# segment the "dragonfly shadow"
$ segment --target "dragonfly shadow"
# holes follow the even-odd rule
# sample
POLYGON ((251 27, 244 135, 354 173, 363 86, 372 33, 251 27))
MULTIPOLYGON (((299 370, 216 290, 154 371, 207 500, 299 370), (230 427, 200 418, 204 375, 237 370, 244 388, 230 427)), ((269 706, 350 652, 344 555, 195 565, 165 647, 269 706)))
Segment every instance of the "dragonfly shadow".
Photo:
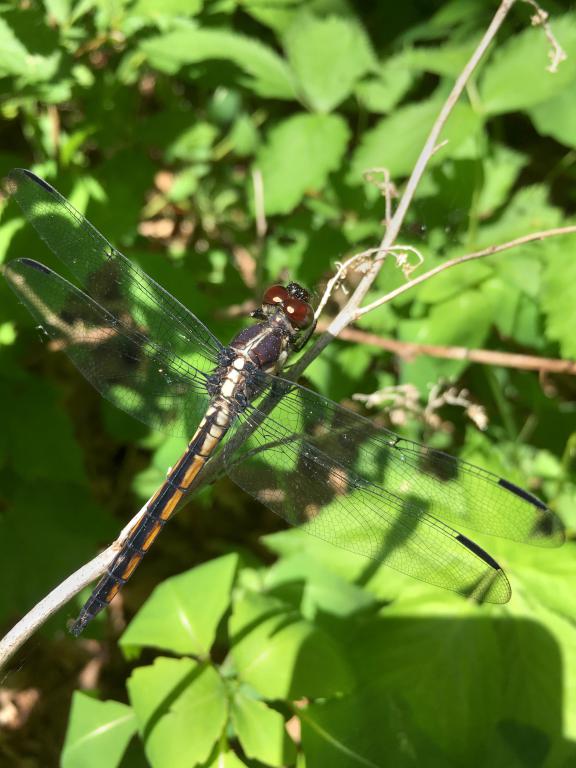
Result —
POLYGON ((394 551, 402 548, 406 544, 417 529, 419 516, 424 516, 430 506, 422 497, 406 496, 401 501, 402 509, 400 513, 395 519, 386 534, 382 539, 380 550, 374 559, 368 561, 356 579, 356 583, 360 586, 366 585, 394 551), (410 514, 403 514, 404 509, 410 510, 410 514))
POLYGON ((569 711, 569 703, 564 701, 569 691, 562 651, 556 638, 542 624, 529 619, 484 617, 476 618, 447 617, 443 618, 387 617, 385 610, 372 620, 356 622, 354 627, 342 628, 349 653, 348 659, 360 698, 369 688, 383 706, 387 696, 395 696, 408 714, 406 739, 411 740, 410 729, 422 728, 450 756, 459 755, 457 763, 447 760, 446 765, 515 766, 573 765, 564 755, 576 756, 576 745, 566 738, 563 713, 569 711))

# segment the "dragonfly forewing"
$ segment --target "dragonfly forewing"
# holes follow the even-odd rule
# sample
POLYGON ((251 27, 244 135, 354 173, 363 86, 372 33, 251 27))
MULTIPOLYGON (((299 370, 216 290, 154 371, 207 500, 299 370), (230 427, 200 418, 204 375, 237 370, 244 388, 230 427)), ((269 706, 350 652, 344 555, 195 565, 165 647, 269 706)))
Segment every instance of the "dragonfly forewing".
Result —
POLYGON ((214 365, 222 346, 218 340, 200 320, 135 264, 124 256, 63 197, 46 182, 27 170, 14 169, 5 180, 5 187, 50 250, 65 264, 84 290, 99 304, 126 325, 131 323, 159 345, 179 354, 188 346, 198 350, 214 365))
POLYGON ((92 299, 66 280, 45 266, 29 259, 11 261, 3 270, 9 284, 36 320, 41 331, 49 340, 53 349, 64 352, 92 385, 113 404, 146 424, 171 434, 188 437, 193 434, 210 401, 204 370, 210 361, 197 354, 193 359, 200 362, 201 369, 156 344, 131 324, 127 326, 92 299))

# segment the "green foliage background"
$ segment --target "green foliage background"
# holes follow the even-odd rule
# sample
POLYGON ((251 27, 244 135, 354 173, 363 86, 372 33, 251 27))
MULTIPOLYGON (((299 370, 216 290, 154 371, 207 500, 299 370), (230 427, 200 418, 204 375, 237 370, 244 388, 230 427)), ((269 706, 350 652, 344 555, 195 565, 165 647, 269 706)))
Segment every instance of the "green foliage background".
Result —
MULTIPOLYGON (((94 623, 90 641, 73 641, 64 631, 81 602, 56 615, 3 680, 5 688, 40 691, 30 715, 0 733, 1 765, 126 766, 331 766, 576 766, 576 560, 573 542, 554 552, 489 540, 483 542, 509 572, 515 595, 506 607, 478 607, 283 528, 225 480, 201 493, 165 532, 112 612, 94 623)), ((370 167, 386 166, 399 186, 408 174, 444 98, 489 21, 496 5, 482 0, 356 4, 340 0, 108 0, 50 0, 3 5, 0 19, 1 171, 28 166, 50 181, 106 235, 228 341, 240 323, 222 310, 258 298, 262 284, 288 276, 315 288, 332 273, 335 261, 377 244, 382 235, 383 199, 361 174, 370 167), (262 173, 267 232, 257 235, 253 170, 262 173)), ((6 629, 53 586, 107 543, 160 482, 184 443, 148 432, 102 402, 62 356, 42 347, 30 320, 0 280, 0 616, 6 629)), ((529 7, 518 3, 445 129, 448 144, 434 156, 401 238, 422 251, 429 269, 446 258, 572 221, 576 196, 576 14, 564 4, 550 2, 553 28, 569 57, 555 76, 546 72, 548 44, 541 30, 529 27, 529 7)), ((443 409, 444 429, 432 432, 419 417, 406 419, 404 433, 457 453, 542 495, 573 532, 576 520, 574 379, 423 357, 405 362, 366 345, 335 342, 306 373, 313 386, 338 401, 394 384, 414 383, 425 402, 431 384, 451 379, 487 408, 489 427, 481 433, 456 409, 443 409)), ((576 358, 576 239, 544 241, 450 271, 362 319, 361 328, 384 337, 576 358)), ((6 205, 0 227, 0 259, 48 255, 12 205, 6 205)), ((403 282, 392 262, 384 267, 371 298, 403 282)))

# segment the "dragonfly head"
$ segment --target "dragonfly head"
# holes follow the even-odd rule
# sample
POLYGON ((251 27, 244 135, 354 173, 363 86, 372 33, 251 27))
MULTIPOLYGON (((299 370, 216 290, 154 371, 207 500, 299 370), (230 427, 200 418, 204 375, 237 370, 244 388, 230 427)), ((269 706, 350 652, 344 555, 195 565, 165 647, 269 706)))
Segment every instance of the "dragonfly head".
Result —
POLYGON ((298 284, 291 282, 287 286, 273 285, 266 290, 262 299, 262 307, 252 314, 256 318, 268 318, 272 315, 276 315, 280 311, 287 320, 292 330, 296 333, 310 329, 314 322, 314 311, 309 301, 310 297, 308 291, 298 284))

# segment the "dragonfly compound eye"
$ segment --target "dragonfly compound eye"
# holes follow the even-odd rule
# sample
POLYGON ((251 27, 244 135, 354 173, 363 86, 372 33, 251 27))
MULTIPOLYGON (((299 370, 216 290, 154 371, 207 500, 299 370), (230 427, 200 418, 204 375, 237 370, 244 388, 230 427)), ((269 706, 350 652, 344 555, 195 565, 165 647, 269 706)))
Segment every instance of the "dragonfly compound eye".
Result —
POLYGON ((314 319, 314 313, 311 306, 307 302, 292 298, 291 298, 284 302, 284 309, 293 326, 299 329, 304 329, 310 326, 314 319))
POLYGON ((290 298, 288 291, 283 285, 273 285, 266 290, 263 296, 262 302, 263 304, 274 305, 282 304, 290 298))

